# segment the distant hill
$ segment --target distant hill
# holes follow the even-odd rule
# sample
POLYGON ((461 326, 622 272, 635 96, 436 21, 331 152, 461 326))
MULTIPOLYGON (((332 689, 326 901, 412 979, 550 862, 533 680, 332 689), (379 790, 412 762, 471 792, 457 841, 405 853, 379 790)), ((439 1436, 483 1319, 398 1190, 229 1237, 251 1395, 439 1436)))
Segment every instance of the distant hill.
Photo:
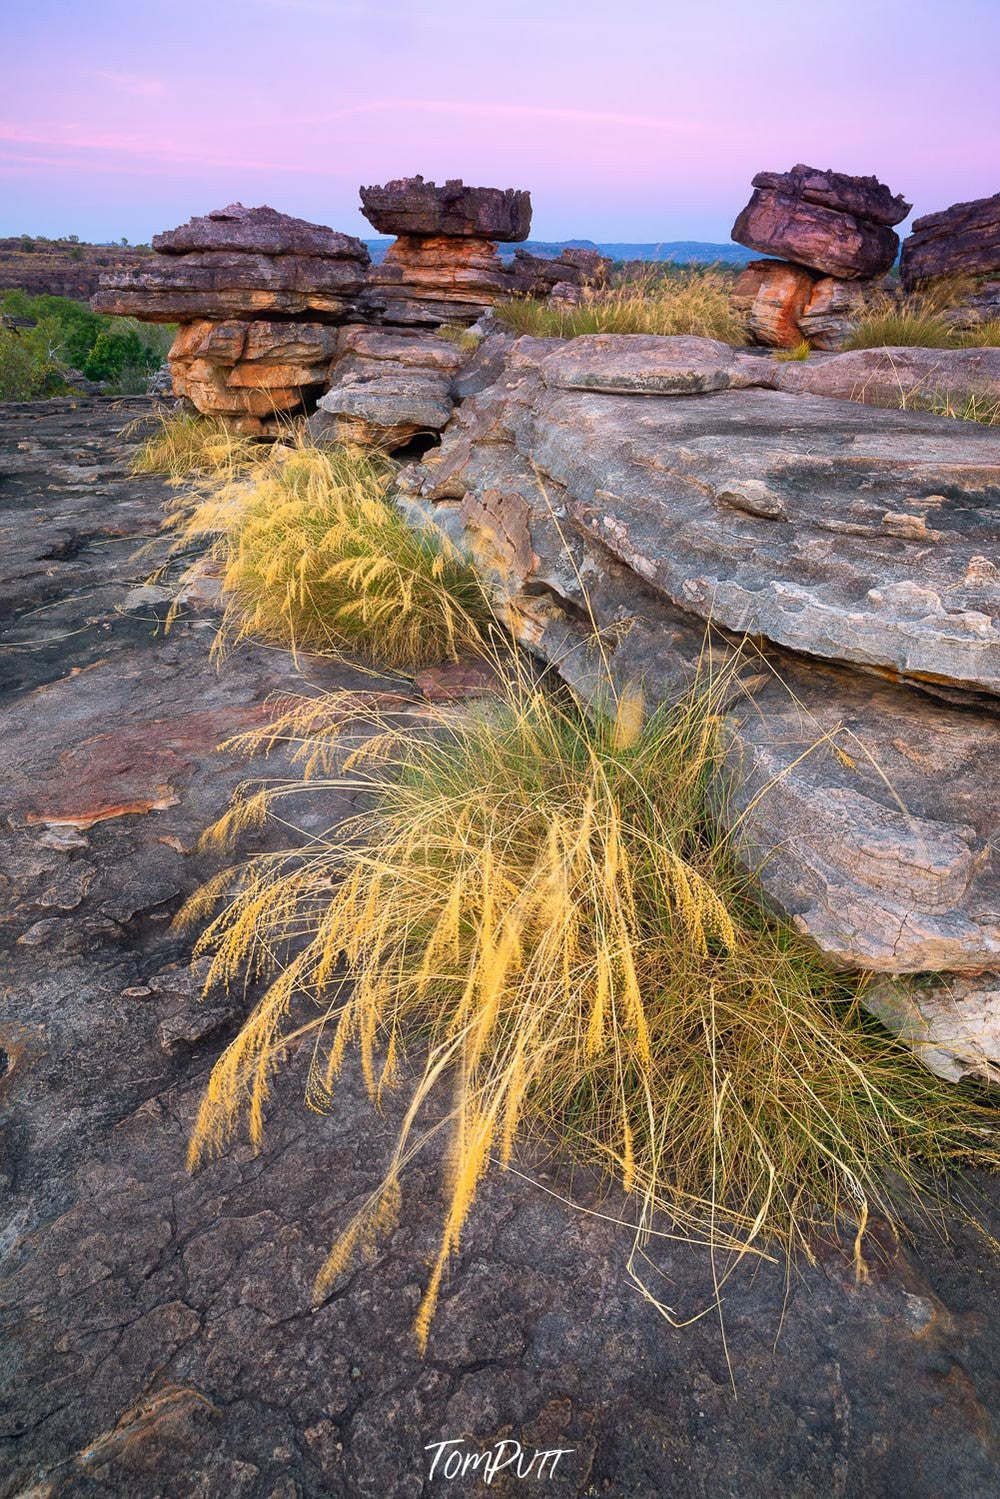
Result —
MULTIPOLYGON (((502 258, 510 258, 519 247, 536 254, 556 257, 564 248, 580 248, 593 249, 617 261, 636 260, 656 262, 670 261, 677 263, 724 263, 738 266, 758 257, 759 253, 736 244, 693 241, 679 241, 659 243, 597 242, 587 239, 574 239, 560 242, 529 240, 520 245, 502 244, 497 247, 502 258)), ((392 239, 387 237, 365 241, 375 264, 380 263, 392 239)))
POLYGON ((96 292, 100 276, 106 269, 133 266, 152 253, 148 246, 139 248, 97 244, 66 240, 50 240, 40 237, 17 236, 0 239, 0 292, 20 288, 30 295, 50 294, 86 301, 96 292))

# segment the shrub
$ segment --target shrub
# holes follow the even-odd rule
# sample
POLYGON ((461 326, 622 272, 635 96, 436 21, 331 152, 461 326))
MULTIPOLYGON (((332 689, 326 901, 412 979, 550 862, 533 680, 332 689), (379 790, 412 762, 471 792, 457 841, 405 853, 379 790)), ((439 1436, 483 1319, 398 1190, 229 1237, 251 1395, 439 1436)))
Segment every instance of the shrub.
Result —
POLYGON ((245 1110, 254 1143, 260 1145, 270 1078, 291 1034, 315 1040, 308 1098, 324 1109, 349 1046, 356 1047, 373 1101, 399 1080, 407 1040, 421 1047, 404 1124, 384 1181, 335 1244, 316 1284, 318 1296, 395 1221, 405 1165, 441 1127, 450 1133, 442 1238, 415 1325, 424 1346, 443 1276, 482 1178, 496 1158, 503 1167, 526 1132, 543 1131, 618 1178, 634 1204, 638 1235, 629 1270, 640 1283, 641 1248, 664 1213, 666 1228, 736 1255, 773 1248, 810 1253, 814 1233, 848 1228, 861 1271, 862 1234, 873 1210, 897 1219, 907 1198, 959 1159, 997 1163, 996 1112, 976 1095, 937 1080, 859 1010, 857 986, 826 969, 790 930, 763 915, 736 852, 710 815, 708 789, 721 770, 720 685, 710 683, 643 723, 641 697, 625 692, 612 713, 588 716, 516 672, 493 709, 440 715, 430 733, 406 736, 372 711, 365 726, 375 736, 340 764, 344 703, 321 699, 290 710, 267 735, 291 740, 309 760, 304 780, 247 793, 216 831, 222 841, 306 786, 314 809, 326 778, 339 787, 350 771, 371 809, 290 853, 265 855, 218 877, 187 907, 185 920, 201 920, 224 893, 228 902, 197 943, 211 958, 210 984, 269 980, 262 999, 214 1068, 191 1141, 191 1165, 225 1146, 245 1110), (437 1123, 417 1124, 427 1103, 438 1105, 437 1123), (298 1009, 305 998, 317 1007, 311 1019, 298 1009))
POLYGON ((3 311, 22 317, 31 317, 44 324, 53 357, 57 362, 94 380, 106 380, 119 387, 125 384, 144 390, 146 376, 163 362, 175 329, 170 325, 145 325, 134 319, 109 318, 92 312, 86 305, 67 298, 46 294, 32 297, 19 289, 4 294, 0 303, 3 311))
POLYGON ((593 333, 630 334, 691 334, 719 339, 734 345, 748 342, 743 319, 731 308, 732 277, 716 269, 688 269, 672 272, 652 266, 641 273, 617 276, 605 289, 585 289, 580 305, 569 305, 528 297, 516 298, 498 305, 494 311, 501 322, 518 334, 570 338, 593 333))
POLYGON ((865 308, 843 346, 847 349, 912 346, 939 348, 1000 346, 1000 322, 985 320, 965 330, 956 327, 955 312, 974 288, 970 278, 943 278, 936 283, 902 298, 895 298, 887 294, 876 297, 865 308))
POLYGON ((213 553, 223 564, 223 585, 229 600, 224 637, 264 639, 299 649, 352 653, 382 667, 415 667, 447 659, 476 639, 489 618, 485 596, 475 572, 435 528, 408 525, 390 495, 393 467, 384 457, 354 448, 317 448, 303 443, 276 446, 271 455, 235 479, 212 487, 200 505, 180 523, 185 543, 198 536, 214 537, 213 553))
POLYGON ((67 389, 65 372, 51 352, 47 329, 43 324, 33 329, 13 330, 0 327, 0 401, 23 401, 39 399, 59 394, 67 389))

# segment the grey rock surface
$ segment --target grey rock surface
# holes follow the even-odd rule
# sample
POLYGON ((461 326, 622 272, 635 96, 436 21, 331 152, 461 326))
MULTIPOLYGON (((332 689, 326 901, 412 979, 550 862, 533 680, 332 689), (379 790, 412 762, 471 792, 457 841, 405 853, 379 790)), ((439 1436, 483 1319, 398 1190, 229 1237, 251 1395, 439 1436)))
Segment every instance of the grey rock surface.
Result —
MULTIPOLYGON (((215 746, 262 715, 267 695, 303 685, 283 653, 244 648, 219 671, 209 655, 215 619, 186 610, 165 635, 160 617, 119 614, 119 597, 162 559, 157 527, 167 486, 129 476, 120 426, 142 408, 88 400, 0 411, 0 611, 2 615, 4 799, 0 1111, 4 1128, 0 1214, 0 1494, 5 1499, 432 1499, 427 1444, 464 1434, 483 1447, 508 1434, 536 1448, 572 1449, 545 1490, 554 1496, 795 1498, 984 1499, 995 1492, 1000 1286, 996 1262, 958 1218, 950 1244, 921 1222, 905 1249, 883 1235, 859 1286, 848 1253, 820 1244, 815 1266, 746 1265, 725 1284, 725 1346, 715 1314, 672 1328, 627 1285, 624 1268, 632 1236, 610 1222, 620 1204, 571 1182, 606 1217, 580 1216, 551 1194, 567 1185, 549 1163, 487 1180, 448 1281, 426 1360, 417 1356, 410 1328, 440 1224, 439 1162, 429 1157, 407 1173, 401 1225, 377 1256, 313 1307, 310 1286, 331 1241, 382 1175, 398 1126, 398 1101, 376 1115, 350 1072, 326 1117, 304 1107, 300 1058, 292 1060, 271 1101, 263 1153, 239 1145, 194 1177, 183 1168, 186 1137, 207 1072, 229 1031, 194 1036, 196 979, 186 973, 190 943, 167 930, 177 904, 214 866, 195 843, 249 768, 215 746), (163 1050, 161 1025, 182 1013, 188 1039, 163 1050)), ((712 1267, 701 1250, 664 1240, 649 1251, 680 1317, 712 1304, 712 1267)), ((398 694, 402 686, 307 661, 305 683, 398 694)), ((323 827, 356 804, 335 793, 302 814, 323 827)), ((984 1182, 990 1224, 1000 1232, 996 1183, 984 1182)))
POLYGON ((445 427, 453 412, 452 381, 471 353, 457 341, 422 329, 387 329, 359 326, 342 329, 337 354, 330 371, 330 387, 318 402, 318 410, 334 420, 313 423, 314 434, 322 429, 325 440, 352 441, 393 449, 402 446, 419 434, 436 434, 445 427))
MULTIPOLYGON (((980 508, 981 486, 997 484, 997 439, 966 424, 754 389, 670 397, 648 394, 649 380, 667 375, 663 353, 634 344, 621 362, 621 383, 642 394, 563 390, 560 382, 609 380, 610 342, 519 340, 502 379, 462 405, 438 450, 412 476, 410 498, 491 570, 516 632, 585 694, 598 690, 602 665, 590 642, 596 625, 616 678, 644 683, 651 700, 671 696, 692 678, 711 620, 722 655, 746 631, 766 648, 750 696, 731 705, 730 810, 769 898, 839 963, 893 972, 976 971, 995 966, 1000 948, 1000 866, 995 852, 1000 818, 989 768, 1000 749, 1000 721, 983 696, 959 690, 956 702, 934 701, 888 664, 893 627, 882 601, 899 610, 918 597, 928 625, 927 598, 868 572, 907 559, 927 578, 932 547, 910 551, 917 528, 887 504, 878 511, 878 538, 860 517, 891 485, 911 499, 915 462, 928 462, 935 491, 943 477, 940 447, 972 435, 965 463, 954 468, 956 511, 995 532, 996 511, 980 508), (765 613, 724 617, 712 604, 753 556, 763 591, 802 601, 779 633, 765 613), (858 630, 853 671, 843 668, 846 636, 826 620, 814 635, 810 591, 827 600, 836 573, 858 630)), ((957 575, 993 591, 997 580, 986 540, 957 575)), ((701 362, 677 359, 679 373, 712 368, 710 347, 701 362)), ((765 358, 739 356, 770 371, 780 367, 765 358)), ((962 591, 941 583, 952 608, 962 591)), ((995 694, 996 676, 980 684, 995 694)))

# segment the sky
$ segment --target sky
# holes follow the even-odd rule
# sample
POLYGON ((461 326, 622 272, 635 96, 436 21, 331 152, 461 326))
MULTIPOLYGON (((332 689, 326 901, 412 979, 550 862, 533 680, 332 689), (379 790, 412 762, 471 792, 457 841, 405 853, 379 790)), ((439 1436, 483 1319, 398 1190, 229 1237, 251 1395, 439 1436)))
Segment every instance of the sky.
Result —
POLYGON ((504 0, 6 0, 0 80, 0 232, 146 242, 153 233, 230 202, 263 203, 357 235, 374 234, 358 210, 357 186, 407 175, 531 189, 534 238, 650 242, 686 239, 725 241, 757 170, 786 170, 795 163, 879 176, 923 213, 1000 190, 1000 0, 504 0))

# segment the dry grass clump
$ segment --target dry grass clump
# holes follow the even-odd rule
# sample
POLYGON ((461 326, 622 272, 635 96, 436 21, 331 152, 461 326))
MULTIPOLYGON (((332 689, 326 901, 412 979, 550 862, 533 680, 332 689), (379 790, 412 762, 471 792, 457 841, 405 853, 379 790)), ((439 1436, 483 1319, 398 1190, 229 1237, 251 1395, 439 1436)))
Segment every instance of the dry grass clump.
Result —
POLYGON ((995 320, 983 320, 971 329, 961 330, 955 326, 955 311, 974 288, 970 278, 943 278, 937 282, 901 298, 885 294, 870 300, 842 347, 847 350, 909 346, 945 349, 1000 346, 1000 324, 995 320))
POLYGON ((405 520, 392 499, 393 466, 383 455, 353 447, 316 447, 301 441, 294 445, 278 444, 249 469, 205 488, 193 510, 182 501, 176 517, 180 548, 199 538, 211 539, 211 555, 221 562, 227 610, 221 635, 222 640, 258 639, 312 652, 349 653, 379 667, 417 667, 453 657, 478 638, 489 617, 486 596, 477 575, 442 534, 428 525, 420 530, 405 520))
MULTIPOLYGON (((137 474, 157 473, 177 480, 193 476, 202 477, 232 478, 247 467, 261 452, 261 444, 253 439, 235 434, 223 419, 193 414, 160 412, 157 417, 155 430, 143 440, 132 460, 132 472, 137 474)), ((146 420, 132 423, 131 431, 140 432, 146 427, 146 420)))
POLYGON ((644 272, 614 277, 605 288, 584 288, 581 303, 574 305, 523 296, 498 304, 494 311, 502 323, 520 335, 569 338, 595 333, 673 335, 682 334, 710 337, 736 345, 747 344, 745 321, 731 306, 732 276, 715 269, 694 269, 672 272, 651 266, 644 272))
POLYGON ((956 1161, 997 1162, 995 1115, 974 1095, 937 1080, 861 1012, 854 987, 824 967, 788 929, 766 918, 708 808, 707 788, 721 768, 720 683, 709 683, 644 722, 641 696, 624 693, 611 713, 591 716, 515 672, 498 702, 477 712, 441 713, 428 733, 404 735, 374 713, 365 726, 374 735, 341 764, 342 703, 320 699, 291 710, 268 735, 294 741, 308 761, 305 780, 246 794, 218 828, 220 839, 265 817, 277 798, 349 784, 367 792, 371 809, 292 852, 265 855, 214 880, 186 909, 189 922, 226 903, 197 943, 211 958, 210 985, 266 978, 265 995, 213 1071, 189 1149, 192 1166, 225 1146, 245 1112, 254 1143, 261 1143, 269 1081, 291 1038, 312 1040, 310 1102, 325 1110, 349 1047, 357 1050, 373 1102, 400 1080, 406 1042, 420 1043, 405 1120, 384 1180, 332 1249, 315 1287, 318 1296, 397 1219, 404 1167, 439 1128, 449 1132, 442 1236, 414 1328, 424 1347, 442 1282, 485 1172, 510 1162, 518 1140, 539 1131, 615 1176, 633 1203, 637 1237, 629 1268, 641 1285, 642 1249, 663 1214, 666 1228, 728 1253, 809 1250, 814 1235, 836 1223, 860 1243, 870 1213, 896 1214, 897 1203, 956 1161), (304 1024, 298 1007, 304 999, 316 1007, 304 1024))
POLYGON ((973 421, 989 426, 1000 426, 1000 396, 972 392, 960 397, 940 395, 931 398, 928 409, 937 414, 961 420, 973 421))
POLYGON ((777 362, 803 362, 809 359, 812 349, 807 340, 803 340, 792 348, 785 348, 775 349, 772 354, 772 358, 777 362))

